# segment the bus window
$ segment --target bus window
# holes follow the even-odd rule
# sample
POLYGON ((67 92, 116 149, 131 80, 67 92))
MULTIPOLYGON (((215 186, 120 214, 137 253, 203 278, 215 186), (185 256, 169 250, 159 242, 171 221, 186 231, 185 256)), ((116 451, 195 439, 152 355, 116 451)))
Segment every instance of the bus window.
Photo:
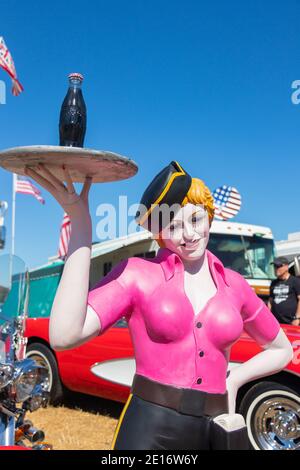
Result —
POLYGON ((112 267, 112 262, 105 262, 103 265, 103 276, 105 276, 111 271, 112 267))
POLYGON ((155 258, 156 254, 156 252, 154 251, 149 251, 151 252, 146 252, 140 253, 133 255, 136 257, 144 258, 148 259, 155 258))
POLYGON ((128 326, 126 319, 124 317, 118 321, 114 324, 114 327, 123 328, 127 328, 128 326))
POLYGON ((154 251, 149 252, 145 253, 145 257, 146 259, 150 259, 155 258, 156 254, 156 252, 154 251))
POLYGON ((274 259, 274 244, 273 240, 257 236, 247 236, 211 233, 208 248, 216 256, 221 260, 225 267, 237 271, 246 278, 257 279, 274 279, 274 267, 270 264, 274 259))

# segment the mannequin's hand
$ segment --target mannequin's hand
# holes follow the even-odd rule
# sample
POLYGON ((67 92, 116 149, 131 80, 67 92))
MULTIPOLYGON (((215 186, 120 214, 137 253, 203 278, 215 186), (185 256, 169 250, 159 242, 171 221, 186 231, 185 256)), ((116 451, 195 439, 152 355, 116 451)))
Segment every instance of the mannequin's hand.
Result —
POLYGON ((67 186, 64 185, 59 179, 55 177, 45 165, 41 164, 33 168, 35 169, 25 166, 25 174, 29 176, 42 186, 44 188, 51 193, 64 210, 69 215, 71 219, 79 218, 83 220, 90 221, 91 219, 89 212, 88 195, 92 181, 92 177, 88 177, 87 176, 80 195, 76 193, 71 177, 65 165, 63 165, 63 169, 67 186))

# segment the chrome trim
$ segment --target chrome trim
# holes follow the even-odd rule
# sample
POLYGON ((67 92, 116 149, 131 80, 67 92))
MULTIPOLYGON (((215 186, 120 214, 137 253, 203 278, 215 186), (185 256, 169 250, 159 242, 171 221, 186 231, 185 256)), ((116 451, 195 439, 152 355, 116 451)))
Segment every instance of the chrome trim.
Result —
POLYGON ((295 400, 292 396, 284 395, 280 395, 280 390, 279 393, 269 397, 269 398, 262 393, 262 399, 256 408, 254 407, 250 425, 252 437, 259 448, 265 450, 300 450, 300 402, 295 400))

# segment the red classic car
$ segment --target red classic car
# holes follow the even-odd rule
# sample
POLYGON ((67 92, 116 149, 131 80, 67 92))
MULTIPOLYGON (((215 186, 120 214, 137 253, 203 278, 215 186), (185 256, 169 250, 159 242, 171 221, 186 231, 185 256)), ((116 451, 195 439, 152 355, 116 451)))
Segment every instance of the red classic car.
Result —
MULTIPOLYGON (((60 352, 53 351, 50 346, 48 332, 50 310, 63 267, 62 261, 54 260, 48 264, 30 272, 30 300, 26 334, 28 338, 27 354, 46 366, 48 370, 48 385, 53 403, 61 400, 65 388, 75 391, 123 402, 127 400, 135 369, 134 353, 126 322, 121 320, 104 334, 77 348, 60 352)), ((247 384, 238 391, 237 411, 243 414, 247 423, 250 441, 254 449, 300 449, 300 327, 282 325, 294 349, 294 358, 284 371, 247 384)), ((247 256, 252 258, 252 264, 256 266, 256 271, 248 281, 262 297, 267 295, 267 275, 263 278, 263 273, 268 274, 272 250, 271 239, 257 236, 250 236, 248 227, 247 233, 240 242, 241 234, 230 234, 224 245, 224 236, 217 232, 215 238, 211 237, 214 251, 223 262, 222 256, 226 255, 227 264, 231 254, 235 263, 238 250, 248 250, 247 256), (216 252, 217 247, 226 247, 226 253, 220 249, 216 252)), ((104 243, 93 246, 90 279, 91 287, 103 275, 107 273, 116 262, 133 255, 150 258, 156 255, 155 242, 146 234, 116 240, 108 246, 104 243)), ((248 336, 244 333, 240 339, 231 349, 230 368, 234 367, 250 358, 260 350, 259 346, 248 336)))

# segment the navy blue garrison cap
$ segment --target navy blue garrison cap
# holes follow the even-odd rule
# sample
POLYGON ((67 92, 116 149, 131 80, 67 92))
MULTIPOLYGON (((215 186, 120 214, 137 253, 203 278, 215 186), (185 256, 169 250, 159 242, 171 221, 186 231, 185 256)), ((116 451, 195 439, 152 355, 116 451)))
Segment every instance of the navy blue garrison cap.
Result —
MULTIPOLYGON (((162 204, 166 204, 169 206, 176 204, 181 204, 189 191, 192 181, 192 177, 184 170, 178 162, 172 161, 169 165, 162 169, 154 178, 150 183, 143 194, 140 203, 140 205, 135 217, 137 223, 145 228, 149 229, 151 222, 151 216, 162 204)), ((159 230, 163 227, 160 225, 159 230)))

